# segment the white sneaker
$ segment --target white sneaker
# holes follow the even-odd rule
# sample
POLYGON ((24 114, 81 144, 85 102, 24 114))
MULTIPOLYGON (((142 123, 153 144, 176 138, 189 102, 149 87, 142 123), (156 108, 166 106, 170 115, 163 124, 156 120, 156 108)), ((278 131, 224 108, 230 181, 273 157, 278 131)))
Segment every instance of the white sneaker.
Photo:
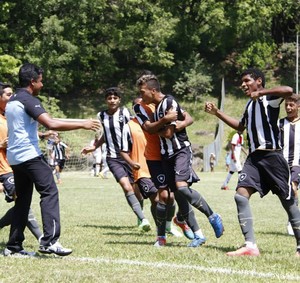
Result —
POLYGON ((53 253, 60 256, 66 256, 72 253, 72 250, 67 248, 62 247, 58 240, 56 243, 50 246, 42 246, 42 244, 39 248, 39 252, 46 254, 51 254, 53 253))
POLYGON ((144 218, 139 226, 140 229, 146 232, 150 231, 151 230, 151 226, 148 220, 149 219, 144 218))
POLYGON ((178 231, 172 224, 170 228, 166 228, 166 233, 172 235, 176 237, 181 237, 184 235, 179 231, 178 231))
POLYGON ((290 222, 288 222, 287 227, 287 231, 289 235, 294 236, 294 231, 293 230, 290 222))

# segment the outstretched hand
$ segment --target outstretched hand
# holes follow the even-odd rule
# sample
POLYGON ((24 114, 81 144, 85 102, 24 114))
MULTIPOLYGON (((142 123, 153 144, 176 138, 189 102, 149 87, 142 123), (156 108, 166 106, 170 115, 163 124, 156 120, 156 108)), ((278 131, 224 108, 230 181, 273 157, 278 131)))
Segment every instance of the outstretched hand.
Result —
POLYGON ((101 124, 99 120, 93 119, 88 120, 84 121, 84 129, 96 131, 100 129, 101 128, 101 124))
POLYGON ((86 146, 88 147, 84 147, 81 151, 81 154, 84 155, 85 155, 91 152, 95 151, 96 147, 94 146, 86 146))

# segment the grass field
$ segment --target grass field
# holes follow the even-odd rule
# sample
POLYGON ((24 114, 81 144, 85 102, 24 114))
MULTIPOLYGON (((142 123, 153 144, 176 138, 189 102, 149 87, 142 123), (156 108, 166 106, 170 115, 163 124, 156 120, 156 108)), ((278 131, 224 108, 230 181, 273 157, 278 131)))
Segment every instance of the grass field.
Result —
MULTIPOLYGON (((251 199, 257 241, 262 256, 254 258, 249 257, 235 258, 227 257, 225 253, 244 243, 237 221, 236 208, 233 198, 236 176, 230 181, 230 191, 221 191, 220 186, 227 172, 199 173, 201 181, 192 187, 203 195, 214 210, 222 215, 225 228, 225 233, 220 239, 216 239, 213 231, 205 216, 197 211, 196 216, 207 238, 206 244, 198 248, 188 248, 189 239, 168 236, 166 247, 160 249, 153 247, 155 232, 150 212, 149 200, 145 202, 145 213, 152 223, 153 230, 145 234, 136 227, 136 218, 127 204, 120 188, 113 178, 105 180, 89 176, 89 172, 78 172, 74 173, 64 172, 62 176, 63 183, 60 187, 60 198, 62 231, 61 240, 62 244, 73 249, 73 254, 64 258, 51 255, 39 255, 35 258, 17 258, 0 256, 0 282, 141 282, 296 282, 300 282, 299 259, 295 259, 295 239, 286 233, 287 218, 276 197, 270 194, 262 201, 257 195, 251 199)), ((24 249, 37 251, 38 243, 27 229, 24 249)), ((3 250, 8 237, 9 227, 0 230, 0 249, 3 250)), ((39 196, 35 191, 32 206, 39 221, 39 196)), ((3 200, 0 205, 3 214, 10 206, 3 200)))

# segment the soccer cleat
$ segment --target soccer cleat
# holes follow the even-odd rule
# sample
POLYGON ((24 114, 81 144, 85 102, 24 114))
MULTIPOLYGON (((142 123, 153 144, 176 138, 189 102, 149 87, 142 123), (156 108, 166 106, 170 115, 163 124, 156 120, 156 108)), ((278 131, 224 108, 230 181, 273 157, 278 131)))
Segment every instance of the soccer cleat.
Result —
POLYGON ((292 226, 290 222, 288 222, 287 227, 288 236, 289 235, 294 236, 294 232, 292 226))
POLYGON ((170 228, 166 228, 166 233, 170 235, 172 235, 176 237, 181 237, 183 236, 181 232, 176 229, 172 224, 170 228))
POLYGON ((195 236, 194 235, 193 231, 191 229, 184 220, 184 222, 179 222, 176 216, 175 216, 173 220, 174 224, 178 226, 182 229, 182 231, 186 238, 191 239, 189 240, 193 240, 195 236))
POLYGON ((223 186, 222 185, 221 190, 229 190, 229 187, 227 186, 223 186))
POLYGON ((144 218, 139 226, 140 229, 146 232, 150 231, 151 229, 151 227, 149 221, 145 218, 144 218))
POLYGON ((72 250, 67 248, 62 247, 62 246, 58 241, 54 244, 49 246, 46 246, 40 245, 39 250, 40 253, 47 254, 51 254, 53 253, 60 256, 66 256, 72 253, 72 250))
POLYGON ((205 243, 206 242, 206 238, 204 237, 200 237, 196 235, 195 234, 195 238, 190 242, 192 243, 188 244, 188 247, 198 247, 205 243))
POLYGON ((164 247, 166 244, 166 237, 164 236, 159 236, 158 235, 157 240, 154 245, 154 247, 159 247, 157 248, 164 247))
POLYGON ((225 253, 229 256, 259 256, 260 254, 259 249, 256 247, 251 248, 246 246, 244 246, 234 251, 225 253))
POLYGON ((214 213, 210 216, 209 217, 209 221, 214 230, 216 238, 218 238, 222 236, 224 231, 224 229, 221 217, 218 214, 214 213))
POLYGON ((14 251, 13 251, 7 248, 5 248, 3 252, 3 255, 6 256, 23 257, 33 257, 37 254, 34 252, 29 252, 24 250, 16 251, 18 252, 14 251))

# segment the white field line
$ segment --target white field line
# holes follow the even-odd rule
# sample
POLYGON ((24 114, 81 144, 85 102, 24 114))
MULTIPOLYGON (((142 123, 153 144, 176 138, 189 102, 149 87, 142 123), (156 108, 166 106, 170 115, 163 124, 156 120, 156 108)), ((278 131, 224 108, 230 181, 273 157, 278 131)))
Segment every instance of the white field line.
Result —
POLYGON ((266 273, 253 271, 249 270, 236 270, 229 268, 207 267, 202 266, 198 265, 192 265, 176 264, 164 262, 150 262, 138 261, 122 259, 112 259, 98 258, 78 257, 74 257, 70 257, 64 258, 66 260, 83 262, 102 263, 110 264, 133 265, 145 266, 155 268, 170 268, 178 270, 179 269, 188 269, 201 271, 209 273, 214 273, 233 275, 237 275, 258 278, 268 278, 281 280, 296 281, 300 281, 300 276, 295 275, 295 276, 291 275, 274 273, 270 272, 266 273))

